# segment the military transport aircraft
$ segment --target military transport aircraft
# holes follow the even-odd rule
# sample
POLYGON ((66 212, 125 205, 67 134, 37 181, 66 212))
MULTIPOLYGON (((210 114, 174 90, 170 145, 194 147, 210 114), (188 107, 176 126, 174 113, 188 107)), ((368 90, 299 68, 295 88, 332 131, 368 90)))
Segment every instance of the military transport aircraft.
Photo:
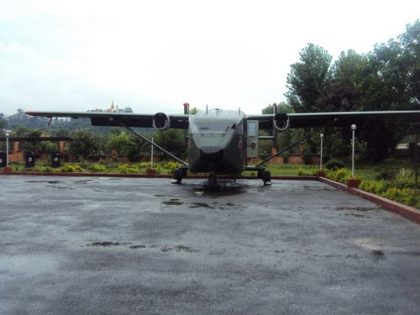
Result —
POLYGON ((187 109, 184 115, 170 115, 160 112, 153 114, 143 114, 112 112, 49 112, 27 111, 26 113, 33 116, 41 116, 51 118, 56 117, 89 118, 93 126, 118 126, 123 127, 150 143, 183 165, 175 171, 174 178, 178 184, 187 175, 187 171, 191 173, 209 173, 209 185, 217 187, 217 178, 221 176, 234 178, 246 170, 254 170, 258 172, 258 177, 263 180, 264 184, 269 184, 271 180, 270 173, 263 167, 264 163, 305 139, 311 134, 305 133, 304 137, 270 157, 253 166, 247 165, 247 157, 258 157, 258 139, 275 139, 277 132, 292 128, 305 128, 343 126, 369 121, 373 123, 378 120, 400 118, 407 122, 415 122, 420 121, 420 110, 402 111, 373 111, 351 112, 278 113, 273 105, 273 114, 255 115, 247 116, 240 110, 207 109, 190 116, 187 109), (136 132, 132 127, 153 128, 159 130, 171 128, 188 130, 188 161, 182 160, 142 135, 136 132), (271 130, 271 136, 259 136, 258 129, 271 130))

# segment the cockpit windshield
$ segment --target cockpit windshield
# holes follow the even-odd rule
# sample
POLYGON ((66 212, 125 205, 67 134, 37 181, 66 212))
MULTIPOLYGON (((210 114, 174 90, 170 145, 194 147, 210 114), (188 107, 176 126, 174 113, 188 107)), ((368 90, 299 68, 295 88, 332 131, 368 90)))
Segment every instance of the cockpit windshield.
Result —
POLYGON ((244 116, 243 112, 239 111, 236 111, 217 109, 206 111, 199 111, 190 121, 190 129, 193 134, 208 135, 229 135, 236 131, 235 130, 241 126, 240 122, 241 122, 244 116))
POLYGON ((232 120, 222 119, 194 119, 190 124, 190 126, 192 133, 205 134, 229 134, 235 130, 237 125, 236 121, 232 120))

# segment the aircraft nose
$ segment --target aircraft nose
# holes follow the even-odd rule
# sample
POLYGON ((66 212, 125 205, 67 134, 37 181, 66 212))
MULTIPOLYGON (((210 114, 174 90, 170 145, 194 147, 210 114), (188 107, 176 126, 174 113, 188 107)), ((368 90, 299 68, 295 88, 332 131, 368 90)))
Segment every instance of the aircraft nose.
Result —
POLYGON ((205 146, 200 149, 200 151, 201 159, 206 162, 211 163, 218 162, 222 161, 223 157, 223 149, 217 146, 205 146))
POLYGON ((223 150, 222 149, 222 148, 218 146, 203 146, 200 151, 201 151, 202 154, 208 155, 216 153, 223 150))

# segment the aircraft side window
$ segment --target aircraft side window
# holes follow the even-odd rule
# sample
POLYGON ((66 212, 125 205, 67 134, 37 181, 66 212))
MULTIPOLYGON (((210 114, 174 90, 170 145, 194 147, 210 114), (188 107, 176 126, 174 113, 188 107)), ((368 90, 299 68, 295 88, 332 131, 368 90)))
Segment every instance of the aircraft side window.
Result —
POLYGON ((248 121, 248 136, 256 137, 257 135, 257 123, 253 121, 248 121))

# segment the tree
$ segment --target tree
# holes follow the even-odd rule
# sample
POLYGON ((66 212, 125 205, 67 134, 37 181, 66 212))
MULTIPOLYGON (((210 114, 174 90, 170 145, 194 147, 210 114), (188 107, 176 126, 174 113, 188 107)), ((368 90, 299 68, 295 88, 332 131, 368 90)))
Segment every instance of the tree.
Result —
POLYGON ((106 148, 110 151, 115 150, 119 156, 127 156, 131 162, 139 161, 142 147, 145 141, 125 132, 117 132, 113 131, 108 137, 106 144, 106 148))
POLYGON ((70 152, 76 160, 85 159, 96 157, 101 153, 102 142, 100 136, 99 136, 88 129, 81 129, 72 133, 73 140, 70 146, 70 152))
POLYGON ((419 108, 420 102, 420 20, 418 20, 413 24, 407 26, 406 32, 399 36, 400 41, 405 53, 408 64, 409 62, 408 85, 407 89, 411 97, 410 102, 415 105, 415 108, 419 108))
POLYGON ((169 130, 159 131, 155 132, 154 137, 154 141, 159 145, 177 156, 182 158, 186 157, 186 151, 185 138, 184 131, 179 129, 167 129, 169 130))
POLYGON ((318 107, 322 108, 326 111, 351 111, 360 109, 361 89, 365 76, 367 70, 368 62, 367 56, 358 54, 352 50, 341 53, 338 59, 331 68, 330 74, 330 78, 325 84, 320 96, 317 101, 318 107))
POLYGON ((310 112, 323 110, 322 104, 317 102, 323 90, 325 85, 329 78, 329 70, 332 57, 329 54, 324 48, 311 43, 300 52, 300 62, 291 65, 291 70, 287 78, 287 84, 288 91, 286 94, 289 104, 291 104, 295 112, 310 112))
POLYGON ((4 114, 0 113, 0 133, 2 133, 4 128, 5 130, 8 126, 8 123, 7 122, 4 118, 4 114))
POLYGON ((129 150, 131 145, 133 145, 133 143, 130 137, 126 132, 122 132, 118 134, 113 133, 109 136, 106 142, 106 148, 110 151, 114 150, 115 151, 116 151, 119 156, 127 156, 129 150))

